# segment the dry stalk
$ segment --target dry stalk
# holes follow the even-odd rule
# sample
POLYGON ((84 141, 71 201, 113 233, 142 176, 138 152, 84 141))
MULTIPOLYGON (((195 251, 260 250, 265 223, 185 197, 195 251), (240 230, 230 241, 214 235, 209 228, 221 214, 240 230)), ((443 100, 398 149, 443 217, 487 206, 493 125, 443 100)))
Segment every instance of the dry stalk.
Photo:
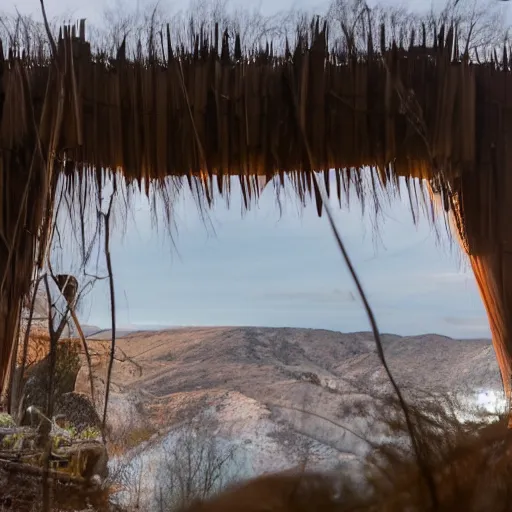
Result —
POLYGON ((47 34, 52 51, 52 55, 55 60, 57 56, 57 47, 55 41, 51 32, 47 17, 44 1, 45 0, 40 0, 41 8, 42 13, 46 32, 47 34))
MULTIPOLYGON (((56 358, 56 343, 55 332, 53 324, 53 306, 48 277, 46 273, 43 278, 46 290, 48 305, 48 326, 50 338, 50 365, 48 379, 48 391, 46 413, 47 417, 51 418, 53 413, 56 358)), ((51 509, 50 498, 49 466, 51 450, 51 440, 49 436, 51 428, 47 421, 43 421, 40 428, 40 440, 44 446, 43 461, 42 492, 42 504, 43 512, 50 512, 51 509)))
POLYGON ((334 220, 330 208, 327 204, 323 193, 320 189, 315 175, 313 177, 314 181, 314 185, 321 197, 332 230, 339 248, 355 284, 370 322, 379 358, 382 365, 395 392, 404 415, 405 420, 408 432, 417 462, 429 491, 434 509, 438 508, 438 499, 435 481, 429 467, 428 461, 423 457, 420 447, 420 443, 417 437, 415 428, 411 420, 408 406, 398 386, 387 363, 382 343, 374 314, 344 245, 334 220))
POLYGON ((111 329, 112 337, 107 377, 105 384, 105 388, 104 407, 102 423, 102 430, 105 431, 107 416, 108 404, 112 371, 115 356, 116 336, 116 322, 115 299, 114 281, 110 248, 110 223, 113 200, 116 190, 116 184, 114 180, 114 189, 110 197, 109 204, 107 211, 104 215, 105 241, 104 249, 108 275, 111 307, 111 329))
MULTIPOLYGON (((28 348, 30 337, 30 333, 38 290, 40 283, 44 276, 38 276, 34 284, 34 289, 32 297, 26 329, 24 336, 21 363, 14 387, 16 393, 12 401, 12 408, 16 410, 17 417, 21 418, 22 412, 21 408, 23 404, 23 400, 21 396, 21 389, 24 378, 24 373, 26 368, 26 364, 28 353, 28 348)), ((11 388, 11 394, 12 392, 12 386, 11 388)))
POLYGON ((438 508, 439 501, 435 481, 427 461, 422 454, 419 441, 410 415, 408 406, 397 384, 387 363, 375 316, 343 242, 324 192, 320 187, 314 170, 316 168, 312 151, 308 140, 304 117, 301 113, 295 85, 291 74, 291 90, 294 102, 296 115, 312 173, 314 189, 317 200, 325 209, 329 223, 339 249, 348 268, 364 306, 373 334, 379 359, 384 369, 396 395, 403 413, 416 461, 429 491, 433 509, 438 508))
POLYGON ((49 389, 47 400, 46 413, 47 417, 51 417, 53 413, 53 400, 55 376, 56 358, 56 346, 58 339, 56 336, 57 333, 53 324, 53 302, 48 279, 48 274, 44 274, 43 279, 46 291, 48 304, 48 328, 50 340, 50 345, 49 360, 50 362, 48 390, 49 389))
MULTIPOLYGON (((27 204, 30 187, 34 173, 37 148, 33 150, 27 180, 24 189, 22 199, 20 204, 12 238, 8 247, 8 253, 7 260, 0 287, 0 295, 3 296, 5 286, 15 252, 18 239, 21 229, 23 214, 27 208, 27 204)), ((46 90, 46 99, 47 101, 48 95, 48 90, 46 90)))

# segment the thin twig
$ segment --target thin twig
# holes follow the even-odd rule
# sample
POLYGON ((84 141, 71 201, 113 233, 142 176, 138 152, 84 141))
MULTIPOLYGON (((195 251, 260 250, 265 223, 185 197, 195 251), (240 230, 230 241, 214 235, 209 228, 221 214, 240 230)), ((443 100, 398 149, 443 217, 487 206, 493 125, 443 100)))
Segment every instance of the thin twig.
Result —
POLYGON ((296 90, 292 82, 291 87, 296 111, 296 115, 301 132, 312 174, 316 197, 320 199, 322 205, 325 209, 329 223, 343 257, 362 301, 371 326, 379 358, 382 365, 395 392, 403 412, 408 432, 415 457, 430 494, 433 508, 437 508, 439 503, 435 481, 428 465, 421 452, 419 442, 412 422, 407 404, 388 366, 385 356, 379 330, 373 312, 354 267, 347 252, 335 223, 328 201, 322 189, 320 189, 314 169, 316 169, 314 158, 308 139, 304 120, 301 115, 296 90))
POLYGON ((16 408, 16 416, 20 421, 23 402, 23 397, 21 393, 21 388, 23 383, 28 353, 28 348, 30 336, 30 333, 37 296, 38 288, 43 276, 39 276, 35 281, 33 294, 23 342, 23 350, 21 364, 19 368, 19 372, 17 376, 15 385, 13 387, 16 391, 13 401, 13 404, 16 408))
POLYGON ((104 214, 105 240, 105 247, 104 247, 107 270, 109 278, 109 283, 111 306, 111 334, 112 338, 109 364, 107 374, 107 379, 105 385, 105 390, 104 407, 102 425, 102 431, 105 431, 107 416, 108 404, 110 389, 111 378, 115 354, 116 336, 116 322, 115 299, 114 278, 113 276, 112 263, 110 251, 110 222, 113 200, 116 190, 116 186, 114 181, 114 189, 110 198, 108 209, 106 214, 104 214))
MULTIPOLYGON (((48 306, 48 326, 50 337, 50 359, 49 357, 50 366, 48 376, 48 381, 46 414, 50 419, 53 415, 53 401, 55 378, 56 356, 56 346, 54 326, 53 327, 52 300, 47 273, 43 277, 46 290, 48 306)), ((43 488, 42 499, 43 512, 50 512, 50 487, 48 479, 49 477, 49 461, 51 450, 51 441, 49 436, 51 427, 45 420, 42 424, 43 431, 42 436, 45 444, 44 448, 43 473, 42 484, 43 488)))
POLYGON ((416 459, 419 467, 430 493, 434 509, 438 507, 438 500, 437 491, 434 479, 427 462, 423 457, 421 453, 420 446, 410 415, 408 406, 401 392, 400 388, 396 382, 386 360, 380 335, 374 315, 365 293, 335 224, 332 213, 324 198, 322 193, 319 188, 315 174, 313 177, 314 185, 322 195, 322 202, 325 208, 329 223, 335 237, 338 247, 342 253, 343 257, 358 291, 371 325, 379 359, 395 392, 404 415, 405 420, 408 432, 416 459))
POLYGON ((44 0, 40 0, 41 8, 45 27, 51 48, 52 52, 52 57, 56 59, 57 53, 57 47, 55 41, 51 32, 46 13, 45 5, 44 4, 44 0))
POLYGON ((53 323, 53 304, 52 297, 49 285, 48 275, 46 273, 43 278, 46 290, 48 307, 48 326, 50 341, 50 350, 49 359, 50 365, 49 372, 48 393, 46 411, 46 416, 51 417, 53 413, 53 391, 55 377, 54 372, 56 364, 56 341, 55 337, 56 333, 53 323))

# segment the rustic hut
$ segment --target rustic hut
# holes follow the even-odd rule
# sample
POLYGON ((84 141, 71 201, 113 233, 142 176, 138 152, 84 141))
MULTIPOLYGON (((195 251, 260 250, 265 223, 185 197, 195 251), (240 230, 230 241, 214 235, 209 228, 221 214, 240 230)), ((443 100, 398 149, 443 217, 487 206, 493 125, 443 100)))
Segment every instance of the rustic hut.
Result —
POLYGON ((399 176, 421 181, 440 197, 446 214, 453 219, 454 230, 471 262, 488 314, 505 390, 509 392, 512 373, 512 316, 508 314, 512 293, 512 252, 509 248, 512 184, 508 169, 512 162, 512 150, 506 141, 512 124, 512 79, 507 47, 477 65, 459 47, 456 27, 441 27, 427 38, 424 25, 419 46, 412 36, 407 50, 403 40, 389 42, 384 28, 369 37, 365 52, 357 51, 349 42, 328 41, 327 25, 317 19, 306 29, 299 29, 294 48, 287 44, 279 55, 270 47, 243 53, 238 35, 233 42, 215 26, 197 32, 189 49, 172 44, 169 27, 158 34, 158 46, 152 42, 147 53, 128 58, 124 41, 115 57, 93 52, 85 34, 85 24, 63 27, 48 56, 41 48, 26 51, 12 45, 0 51, 0 380, 4 384, 17 330, 21 299, 29 290, 34 268, 45 264, 59 193, 72 198, 75 190, 86 183, 99 194, 109 178, 137 184, 149 194, 186 184, 208 204, 214 193, 229 194, 229 177, 238 176, 246 207, 258 193, 260 179, 291 182, 299 196, 316 198, 319 216, 323 208, 317 183, 326 188, 326 194, 342 196, 351 186, 361 195, 357 173, 364 165, 374 169, 374 179, 391 192, 399 176), (336 190, 330 190, 329 179, 316 181, 317 172, 332 169, 336 176, 336 190))

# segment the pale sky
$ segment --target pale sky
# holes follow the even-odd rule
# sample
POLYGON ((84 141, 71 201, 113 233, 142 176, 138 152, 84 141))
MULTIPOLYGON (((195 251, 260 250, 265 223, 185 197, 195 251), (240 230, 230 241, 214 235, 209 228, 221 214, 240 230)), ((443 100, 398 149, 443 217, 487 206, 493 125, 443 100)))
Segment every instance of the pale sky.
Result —
MULTIPOLYGON (((272 187, 267 187, 260 200, 259 205, 242 218, 235 186, 231 210, 219 201, 210 214, 215 231, 205 229, 192 202, 183 197, 178 207, 176 246, 172 247, 165 235, 152 230, 148 206, 142 198, 124 240, 117 235, 113 242, 113 260, 116 282, 118 326, 125 327, 184 325, 252 325, 326 328, 344 331, 369 330, 368 322, 332 236, 326 218, 318 219, 313 204, 300 212, 293 200, 286 201, 282 217, 276 205, 272 187)), ((471 271, 456 245, 452 249, 444 236, 438 244, 425 218, 415 227, 408 209, 407 200, 394 202, 386 208, 380 231, 382 242, 375 243, 370 216, 362 218, 357 203, 351 203, 351 209, 335 207, 336 216, 342 235, 374 309, 381 331, 403 334, 438 333, 456 337, 490 337, 488 323, 471 271)), ((102 23, 103 0, 45 0, 49 17, 68 14, 77 18, 84 17, 95 23, 102 23)), ((83 322, 108 327, 110 319, 108 293, 105 283, 98 283, 82 309, 83 322)), ((263 0, 258 4, 265 14, 292 7, 320 6, 326 3, 301 0, 263 0)), ((23 13, 39 14, 39 0, 3 0, 0 10, 14 11, 14 5, 23 13)), ((186 0, 179 0, 165 5, 173 12, 187 7, 186 0)), ((136 2, 129 0, 124 4, 135 9, 136 2)), ((417 0, 407 5, 425 6, 417 0)))
MULTIPOLYGON (((209 215, 209 228, 205 226, 189 193, 185 193, 176 205, 177 234, 173 245, 165 232, 153 230, 148 203, 140 198, 124 239, 119 232, 114 238, 112 253, 116 283, 118 324, 125 327, 141 327, 199 325, 249 325, 323 328, 344 331, 368 330, 368 321, 325 218, 318 218, 314 203, 301 210, 291 191, 283 201, 283 210, 280 214, 272 184, 265 189, 257 205, 242 217, 239 188, 234 182, 230 210, 220 199, 209 215)), ((362 281, 382 330, 399 334, 439 333, 456 337, 488 337, 489 333, 486 316, 472 275, 456 244, 451 245, 442 224, 438 239, 424 214, 414 227, 407 196, 383 206, 377 237, 374 228, 374 215, 369 206, 363 218, 357 198, 352 198, 350 211, 344 201, 341 208, 334 201, 334 212, 345 243, 362 281)), ((109 325, 110 317, 108 287, 105 281, 97 284, 81 310, 83 321, 104 327, 109 325)))
MULTIPOLYGON (((142 10, 146 7, 152 8, 156 3, 166 12, 173 13, 187 9, 190 0, 161 0, 157 2, 153 0, 89 0, 85 2, 81 0, 45 0, 46 9, 49 18, 58 17, 68 17, 71 21, 83 18, 96 25, 103 25, 105 20, 103 14, 106 9, 123 9, 130 13, 138 8, 142 10)), ((250 9, 260 10, 263 14, 268 15, 276 12, 295 8, 324 13, 331 0, 227 0, 230 7, 244 6, 250 9)), ((40 17, 40 0, 2 0, 0 7, 0 12, 16 13, 16 9, 23 14, 33 14, 35 18, 40 17)), ((445 4, 445 0, 366 0, 370 7, 378 3, 382 5, 402 5, 411 10, 428 10, 431 5, 437 7, 445 4)), ((512 19, 512 6, 504 5, 505 12, 509 20, 512 19)), ((486 0, 464 0, 471 6, 473 1, 481 2, 486 0)), ((496 0, 496 3, 505 4, 499 0, 496 0)))

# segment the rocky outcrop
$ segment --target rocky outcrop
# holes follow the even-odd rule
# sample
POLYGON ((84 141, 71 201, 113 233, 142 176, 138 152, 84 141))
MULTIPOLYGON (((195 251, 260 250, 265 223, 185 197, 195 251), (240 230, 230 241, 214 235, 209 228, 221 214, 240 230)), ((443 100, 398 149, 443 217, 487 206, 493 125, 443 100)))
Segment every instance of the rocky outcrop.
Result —
POLYGON ((85 394, 73 392, 62 394, 57 400, 55 410, 56 415, 60 415, 64 417, 66 421, 73 425, 79 432, 84 430, 88 427, 93 427, 99 429, 101 426, 101 420, 94 406, 90 400, 85 394))

